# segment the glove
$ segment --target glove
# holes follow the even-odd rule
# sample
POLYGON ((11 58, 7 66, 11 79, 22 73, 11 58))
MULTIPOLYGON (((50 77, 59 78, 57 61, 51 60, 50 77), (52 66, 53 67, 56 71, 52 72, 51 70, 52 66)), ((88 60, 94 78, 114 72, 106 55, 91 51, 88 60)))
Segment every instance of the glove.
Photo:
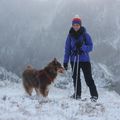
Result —
POLYGON ((63 63, 64 69, 67 70, 68 70, 68 63, 63 63))
POLYGON ((83 55, 84 51, 80 49, 80 50, 77 51, 77 54, 81 55, 82 53, 83 55))
POLYGON ((82 47, 83 43, 84 42, 81 42, 77 41, 76 44, 76 48, 79 49, 82 47))
POLYGON ((86 45, 82 45, 81 50, 85 52, 87 51, 87 46, 86 45))

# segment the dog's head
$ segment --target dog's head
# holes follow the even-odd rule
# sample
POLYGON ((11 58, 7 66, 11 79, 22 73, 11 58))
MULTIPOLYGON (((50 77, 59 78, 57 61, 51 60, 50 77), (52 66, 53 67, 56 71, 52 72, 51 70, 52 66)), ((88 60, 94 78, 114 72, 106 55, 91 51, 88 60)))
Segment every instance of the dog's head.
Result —
POLYGON ((59 73, 64 73, 64 69, 61 64, 60 61, 59 63, 55 57, 54 59, 51 63, 57 71, 59 73))

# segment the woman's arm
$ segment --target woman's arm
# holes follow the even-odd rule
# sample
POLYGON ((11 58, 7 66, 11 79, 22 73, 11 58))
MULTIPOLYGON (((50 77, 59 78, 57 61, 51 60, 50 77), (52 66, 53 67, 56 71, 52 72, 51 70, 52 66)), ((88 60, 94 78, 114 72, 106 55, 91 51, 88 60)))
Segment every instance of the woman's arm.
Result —
POLYGON ((70 35, 68 35, 65 43, 65 50, 64 59, 64 63, 68 63, 69 61, 69 57, 71 53, 71 40, 70 35))
POLYGON ((93 43, 91 38, 89 34, 87 32, 85 35, 86 39, 85 43, 86 41, 86 44, 83 44, 81 49, 85 52, 89 52, 93 50, 93 43))

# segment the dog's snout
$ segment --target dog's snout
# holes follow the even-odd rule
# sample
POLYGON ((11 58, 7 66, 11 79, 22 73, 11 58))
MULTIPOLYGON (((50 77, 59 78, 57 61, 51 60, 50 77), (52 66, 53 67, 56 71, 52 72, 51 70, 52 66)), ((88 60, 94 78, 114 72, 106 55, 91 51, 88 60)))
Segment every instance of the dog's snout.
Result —
POLYGON ((64 73, 64 68, 62 67, 61 66, 58 70, 59 73, 64 73))

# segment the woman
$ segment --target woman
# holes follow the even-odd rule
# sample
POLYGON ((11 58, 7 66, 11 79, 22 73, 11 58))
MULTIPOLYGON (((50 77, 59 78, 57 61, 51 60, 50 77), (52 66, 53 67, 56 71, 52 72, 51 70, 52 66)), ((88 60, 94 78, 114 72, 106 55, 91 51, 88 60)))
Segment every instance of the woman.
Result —
POLYGON ((73 72, 73 77, 72 75, 74 86, 75 93, 70 97, 77 99, 81 99, 81 84, 80 73, 80 69, 82 69, 86 83, 89 88, 91 97, 91 101, 96 102, 98 98, 98 94, 94 81, 92 77, 91 69, 91 65, 90 61, 89 52, 91 52, 93 48, 93 44, 90 36, 86 31, 84 27, 82 25, 80 17, 77 14, 77 16, 73 18, 72 22, 72 26, 67 37, 67 38, 66 42, 65 47, 64 64, 63 64, 66 71, 68 68, 68 63, 70 58, 70 61, 73 72))

